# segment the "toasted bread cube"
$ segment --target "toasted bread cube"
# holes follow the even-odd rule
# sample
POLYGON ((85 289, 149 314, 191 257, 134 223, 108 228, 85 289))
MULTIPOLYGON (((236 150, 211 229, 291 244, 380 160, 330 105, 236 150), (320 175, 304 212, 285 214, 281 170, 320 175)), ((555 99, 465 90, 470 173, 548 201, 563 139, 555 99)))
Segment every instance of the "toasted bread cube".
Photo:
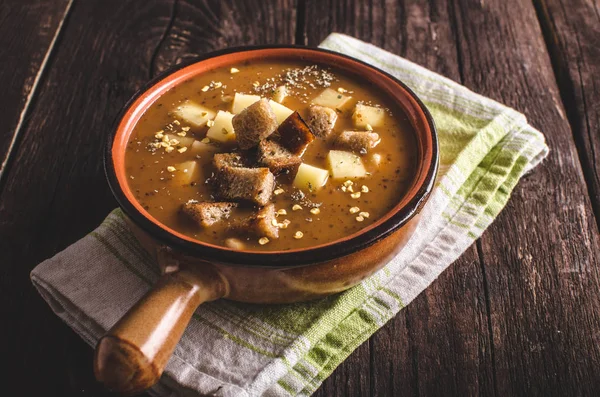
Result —
POLYGON ((259 163, 268 167, 274 174, 278 174, 284 171, 293 172, 299 166, 302 161, 301 158, 293 154, 276 142, 268 139, 260 142, 258 148, 258 159, 259 163))
POLYGON ((232 113, 236 114, 240 112, 251 105, 259 101, 261 97, 257 95, 253 95, 245 94, 235 93, 233 100, 232 113))
POLYGON ((232 122, 235 131, 238 144, 241 149, 248 149, 254 147, 262 140, 271 135, 276 129, 278 125, 276 117, 269 102, 265 99, 261 99, 240 112, 233 117, 232 122))
POLYGON ((317 105, 310 105, 308 113, 308 121, 307 123, 310 129, 315 136, 322 139, 328 137, 335 125, 338 116, 336 111, 330 108, 317 105))
POLYGON ((172 184, 179 185, 188 185, 197 180, 200 169, 196 161, 191 160, 178 164, 174 164, 175 171, 171 172, 172 178, 170 181, 172 184))
POLYGON ((276 217, 275 206, 271 203, 269 203, 250 216, 239 220, 233 221, 230 227, 232 229, 247 235, 253 235, 257 237, 266 237, 270 239, 277 239, 279 236, 279 228, 274 225, 276 222, 276 217))
POLYGON ((235 135, 234 128, 232 122, 234 115, 226 111, 218 111, 218 112, 214 120, 214 124, 209 128, 206 135, 209 139, 220 142, 225 143, 235 140, 235 135))
POLYGON ((190 100, 187 100, 181 104, 176 107, 173 112, 177 117, 183 120, 193 126, 198 127, 204 126, 207 122, 215 117, 215 112, 190 100))
POLYGON ((303 163, 298 167, 297 173, 293 182, 293 185, 300 189, 307 189, 310 191, 315 191, 319 189, 326 184, 327 180, 329 176, 329 172, 326 170, 303 163))
POLYGON ((254 230, 254 233, 258 236, 264 236, 273 239, 277 239, 279 236, 279 230, 277 226, 273 225, 274 221, 276 218, 275 206, 271 203, 261 208, 256 215, 251 224, 251 226, 254 230))
POLYGON ((181 211, 193 221, 201 227, 209 227, 224 220, 228 219, 233 208, 237 207, 237 203, 227 202, 198 202, 191 200, 182 205, 181 211))
POLYGON ((302 156, 309 144, 314 140, 314 136, 310 129, 301 117, 298 112, 295 112, 290 116, 279 126, 278 131, 280 138, 280 144, 296 156, 302 156))
POLYGON ((285 85, 281 85, 276 88, 273 94, 272 98, 275 102, 282 103, 287 95, 287 89, 285 85))
POLYGON ((277 124, 279 125, 285 121, 294 111, 281 104, 276 102, 272 100, 269 100, 269 103, 275 114, 277 119, 277 124))
POLYGON ((362 154, 366 154, 370 150, 377 146, 381 140, 378 133, 367 131, 343 131, 336 139, 335 146, 344 149, 353 151, 362 154))
POLYGON ((275 181, 274 175, 270 172, 268 168, 251 168, 224 166, 219 169, 216 181, 217 185, 217 195, 224 200, 231 200, 235 201, 240 200, 252 202, 259 205, 266 205, 270 200, 274 189, 275 181))
POLYGON ((344 95, 330 88, 327 88, 312 100, 312 104, 327 107, 333 109, 342 109, 350 101, 352 97, 344 95))
POLYGON ((166 134, 163 136, 168 139, 172 146, 190 147, 194 142, 196 140, 192 137, 175 135, 173 134, 166 134))
POLYGON ((362 162, 360 157, 351 152, 335 150, 331 150, 328 155, 327 159, 332 177, 336 179, 361 178, 366 176, 366 170, 362 162))
POLYGON ((385 119, 385 110, 382 108, 357 104, 354 111, 353 116, 353 121, 355 126, 362 128, 367 128, 367 124, 372 127, 377 127, 382 125, 385 119))
POLYGON ((227 167, 245 167, 245 162, 241 155, 234 153, 216 153, 213 158, 213 164, 217 171, 221 171, 227 167))

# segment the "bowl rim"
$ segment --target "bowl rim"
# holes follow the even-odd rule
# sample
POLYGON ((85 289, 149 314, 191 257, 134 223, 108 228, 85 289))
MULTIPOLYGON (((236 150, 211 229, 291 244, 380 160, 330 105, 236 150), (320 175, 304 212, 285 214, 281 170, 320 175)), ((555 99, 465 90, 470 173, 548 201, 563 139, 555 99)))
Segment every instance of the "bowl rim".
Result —
MULTIPOLYGON (((109 186, 121 209, 141 228, 162 243, 187 255, 206 261, 230 265, 254 267, 296 267, 316 264, 343 257, 364 249, 387 237, 403 226, 421 210, 433 189, 439 165, 439 146, 436 127, 430 112, 417 95, 404 83, 390 74, 374 66, 355 58, 333 51, 325 49, 298 45, 253 45, 232 47, 210 52, 173 66, 162 72, 138 89, 117 114, 107 138, 104 150, 104 168, 109 186), (153 88, 159 87, 162 80, 189 66, 228 54, 257 51, 258 50, 301 50, 326 54, 354 62, 383 75, 401 87, 417 105, 417 109, 423 113, 430 134, 431 148, 431 161, 427 164, 420 163, 421 167, 428 167, 420 185, 409 201, 400 206, 402 200, 380 220, 350 236, 317 246, 285 251, 240 251, 214 245, 197 240, 185 239, 177 236, 143 214, 125 194, 118 178, 113 159, 113 147, 118 133, 126 115, 137 101, 153 88)), ((406 107, 391 98, 404 112, 406 107)), ((416 188, 412 186, 403 198, 416 188)))

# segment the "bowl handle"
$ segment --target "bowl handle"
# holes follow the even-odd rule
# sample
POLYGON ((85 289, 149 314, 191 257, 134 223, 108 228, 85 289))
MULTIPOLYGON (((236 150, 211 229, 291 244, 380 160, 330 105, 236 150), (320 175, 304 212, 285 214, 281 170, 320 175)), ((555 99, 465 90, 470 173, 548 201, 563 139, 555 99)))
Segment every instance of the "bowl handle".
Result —
POLYGON ((197 307, 202 303, 227 296, 228 284, 212 264, 207 263, 187 267, 175 272, 164 274, 154 287, 117 322, 100 340, 96 346, 94 360, 94 372, 97 379, 110 389, 125 395, 131 395, 143 392, 158 381, 170 357, 197 307))

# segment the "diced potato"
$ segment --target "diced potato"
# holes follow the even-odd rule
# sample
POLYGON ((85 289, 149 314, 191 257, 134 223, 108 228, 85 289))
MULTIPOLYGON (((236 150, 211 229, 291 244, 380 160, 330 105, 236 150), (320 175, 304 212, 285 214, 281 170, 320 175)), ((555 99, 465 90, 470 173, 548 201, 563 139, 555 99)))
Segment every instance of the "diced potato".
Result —
POLYGON ((247 107, 260 100, 262 98, 258 95, 254 95, 235 93, 233 101, 232 110, 232 114, 236 114, 240 112, 247 107))
POLYGON ((188 185, 197 180, 197 175, 200 167, 196 161, 189 161, 174 165, 175 169, 176 170, 171 173, 173 176, 170 182, 177 185, 188 185))
POLYGON ((353 121, 356 127, 360 127, 367 128, 367 124, 371 127, 377 127, 382 125, 384 121, 385 115, 385 110, 381 108, 357 104, 354 111, 353 116, 353 121))
POLYGON ((311 191, 317 190, 325 185, 329 176, 329 172, 326 170, 303 163, 299 167, 297 173, 293 182, 293 185, 300 189, 307 189, 311 191))
POLYGON ((204 126, 208 121, 215 117, 215 112, 190 100, 187 100, 175 108, 173 112, 177 117, 183 120, 193 126, 198 127, 204 126))
POLYGON ((331 174, 334 179, 360 178, 366 176, 366 170, 360 157, 350 152, 335 150, 331 150, 327 156, 327 160, 329 164, 331 174))
POLYGON ((192 145, 193 144, 195 140, 193 137, 185 136, 181 136, 173 134, 165 134, 165 135, 169 140, 169 142, 174 142, 174 140, 178 142, 179 143, 172 145, 175 146, 184 146, 188 147, 192 145))
POLYGON ((196 140, 195 140, 191 146, 189 150, 191 154, 195 155, 199 155, 201 158, 205 155, 209 155, 211 156, 219 150, 217 146, 212 144, 196 140))
POLYGON ((332 109, 341 109, 350 101, 351 97, 342 94, 330 88, 326 88, 325 90, 320 93, 317 97, 312 100, 312 104, 328 107, 332 109))
POLYGON ((269 103, 274 112, 276 116, 277 121, 279 125, 289 117, 294 111, 290 109, 285 106, 278 103, 272 100, 269 100, 269 103))
POLYGON ((214 120, 214 124, 208 129, 207 133, 207 137, 212 140, 225 143, 235 140, 235 134, 234 129, 232 123, 233 114, 226 111, 218 111, 218 112, 214 120))
POLYGON ((275 102, 282 103, 287 95, 287 90, 285 85, 281 85, 276 88, 273 95, 273 98, 272 98, 275 102))

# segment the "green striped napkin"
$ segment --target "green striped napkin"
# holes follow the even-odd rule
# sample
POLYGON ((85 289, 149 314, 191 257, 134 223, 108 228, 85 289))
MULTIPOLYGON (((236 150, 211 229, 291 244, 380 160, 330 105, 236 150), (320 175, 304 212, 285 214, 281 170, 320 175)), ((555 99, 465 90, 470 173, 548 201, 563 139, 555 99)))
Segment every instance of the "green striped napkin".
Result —
MULTIPOLYGON (((351 290, 319 301, 281 306, 251 305, 222 300, 201 306, 194 315, 159 384, 150 391, 157 396, 205 394, 223 396, 283 396, 310 395, 352 351, 408 304, 481 235, 505 205, 518 180, 549 153, 543 135, 527 124, 523 115, 397 56, 347 36, 332 33, 320 46, 370 63, 390 73, 406 83, 420 96, 430 110, 438 127, 441 150, 441 168, 435 189, 423 211, 419 228, 405 249, 383 269, 351 290)), ((31 275, 33 283, 55 312, 92 346, 150 287, 159 276, 157 267, 128 231, 121 212, 116 209, 97 229, 81 240, 34 269, 31 275)))

